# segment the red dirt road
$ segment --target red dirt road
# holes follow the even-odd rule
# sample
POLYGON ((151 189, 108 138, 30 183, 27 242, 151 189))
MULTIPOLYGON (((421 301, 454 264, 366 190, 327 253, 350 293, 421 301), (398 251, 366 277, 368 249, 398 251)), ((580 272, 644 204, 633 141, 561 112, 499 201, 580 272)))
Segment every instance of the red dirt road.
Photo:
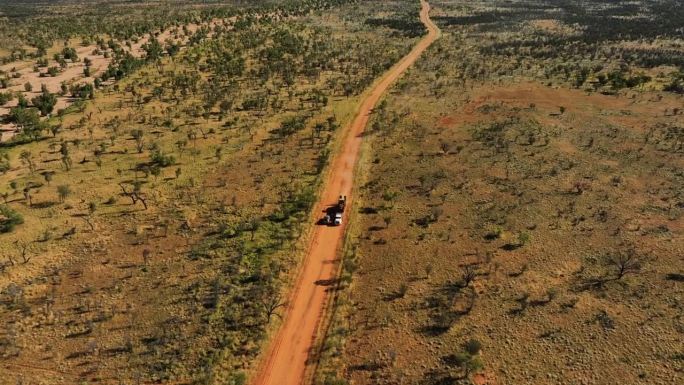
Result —
MULTIPOLYGON (((344 226, 337 227, 317 226, 313 231, 307 254, 302 263, 300 274, 292 291, 285 314, 282 326, 273 340, 254 380, 252 385, 300 385, 304 382, 310 351, 314 346, 317 328, 322 318, 328 296, 326 283, 336 278, 338 272, 337 253, 344 234, 344 226)), ((322 213, 329 205, 336 203, 339 195, 347 195, 349 200, 347 206, 351 205, 355 165, 358 158, 363 132, 372 110, 384 93, 420 56, 439 36, 439 30, 429 17, 430 6, 426 1, 421 0, 422 8, 420 15, 421 20, 428 29, 428 34, 377 83, 363 102, 354 121, 346 130, 344 142, 340 153, 335 156, 322 193, 321 199, 316 208, 318 213, 322 213)), ((345 224, 349 215, 345 215, 345 224)))

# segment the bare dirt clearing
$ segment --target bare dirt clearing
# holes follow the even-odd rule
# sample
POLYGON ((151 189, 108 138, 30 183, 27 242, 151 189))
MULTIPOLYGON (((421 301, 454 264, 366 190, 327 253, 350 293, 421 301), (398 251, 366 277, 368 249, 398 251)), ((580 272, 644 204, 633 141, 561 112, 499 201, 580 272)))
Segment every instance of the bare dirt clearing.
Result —
MULTIPOLYGON (((86 83, 92 84, 98 76, 104 72, 113 60, 112 49, 94 44, 83 46, 78 39, 71 39, 69 45, 74 46, 79 60, 66 62, 66 67, 62 69, 53 76, 48 74, 47 69, 51 67, 60 67, 59 63, 53 59, 48 59, 44 66, 37 67, 35 61, 18 61, 5 64, 0 67, 0 73, 12 74, 10 83, 6 90, 18 94, 23 94, 28 101, 40 94, 42 87, 46 87, 49 92, 59 94, 58 100, 55 106, 55 112, 66 108, 78 99, 65 94, 62 88, 77 83, 81 84, 86 83), (85 76, 84 70, 89 66, 89 76, 85 76), (26 91, 27 84, 31 86, 32 91, 26 91)), ((123 50, 138 58, 144 57, 146 53, 144 46, 149 43, 151 34, 158 41, 164 44, 172 43, 184 47, 193 34, 200 28, 207 28, 212 29, 218 26, 229 26, 236 18, 221 20, 216 19, 202 24, 190 23, 182 27, 175 26, 143 36, 129 45, 125 45, 123 50)), ((0 142, 11 139, 16 132, 17 128, 14 124, 0 124, 0 142)), ((16 98, 0 107, 0 119, 8 114, 11 108, 17 105, 18 101, 16 98)), ((211 37, 211 33, 207 33, 207 37, 211 37)))

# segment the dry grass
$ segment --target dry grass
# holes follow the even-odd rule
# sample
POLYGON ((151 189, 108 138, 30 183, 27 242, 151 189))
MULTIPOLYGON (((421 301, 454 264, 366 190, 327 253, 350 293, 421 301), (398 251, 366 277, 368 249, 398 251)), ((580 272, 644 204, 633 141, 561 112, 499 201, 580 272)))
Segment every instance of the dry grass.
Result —
MULTIPOLYGON (((11 169, 0 177, 0 192, 8 192, 8 205, 23 215, 25 222, 10 233, 2 235, 0 287, 0 384, 24 381, 39 384, 70 384, 82 381, 111 384, 162 381, 166 383, 223 383, 242 380, 250 371, 266 333, 277 325, 278 317, 265 315, 268 302, 286 287, 299 259, 302 231, 310 225, 309 205, 314 196, 329 153, 337 146, 339 127, 348 123, 356 111, 359 96, 344 97, 326 87, 330 78, 344 75, 334 63, 317 78, 298 76, 290 88, 241 77, 234 106, 221 121, 216 108, 207 116, 193 115, 193 107, 202 103, 203 89, 180 97, 151 97, 154 88, 170 80, 169 70, 178 73, 195 69, 181 57, 142 68, 123 80, 96 95, 95 100, 73 106, 60 122, 62 129, 56 136, 9 148, 11 169), (138 165, 149 164, 154 148, 176 159, 156 176, 138 165), (275 131, 287 117, 308 114, 304 128, 282 138, 275 131), (260 112, 239 107, 252 94, 269 90, 270 104, 260 112), (324 90, 329 102, 317 105, 306 100, 313 89, 324 90), (122 191, 121 182, 129 193, 138 182, 147 208, 122 191), (60 143, 67 143, 72 164, 68 171, 61 161, 60 143), (30 152, 34 171, 19 159, 22 151, 30 152), (57 186, 68 185, 72 193, 61 200, 57 186), (144 134, 140 153, 133 132, 139 128, 144 134), (30 185, 30 203, 21 191, 30 185), (318 122, 326 125, 320 133, 313 128, 318 122), (25 260, 21 255, 22 244, 28 245, 25 260), (52 174, 49 184, 43 175, 52 174)), ((347 51, 345 78, 364 84, 408 49, 412 42, 362 25, 362 20, 343 22, 340 15, 371 10, 354 8, 313 14, 259 30, 266 35, 277 28, 312 35, 325 27, 332 44, 346 44, 367 51, 391 50, 361 69, 359 52, 347 51)), ((194 47, 193 54, 204 55, 205 44, 194 47)))
POLYGON ((491 383, 521 383, 534 380, 540 383, 667 383, 681 371, 677 297, 683 220, 678 188, 681 183, 681 148, 674 151, 678 139, 663 139, 663 133, 651 135, 643 128, 675 123, 681 117, 653 117, 651 103, 631 107, 628 118, 621 115, 631 102, 525 84, 501 88, 485 86, 473 90, 462 105, 446 116, 413 98, 396 97, 389 104, 399 111, 421 111, 403 118, 396 128, 375 138, 370 178, 362 195, 365 206, 380 210, 378 214, 360 215, 362 232, 356 242, 359 268, 352 291, 351 331, 344 357, 349 378, 359 383, 391 383, 405 377, 411 384, 421 378, 440 377, 449 373, 444 358, 459 351, 459 346, 472 337, 483 343, 484 376, 491 383), (614 265, 601 266, 602 257, 632 250, 643 260, 641 270, 614 280, 614 265), (462 282, 469 265, 475 272, 474 280, 465 287, 462 282), (492 127, 492 122, 505 122, 500 133, 481 134, 492 127), (556 105, 567 105, 566 114, 556 117, 556 105), (520 105, 537 102, 534 110, 520 105), (527 97, 530 90, 538 99, 527 97))
POLYGON ((348 242, 342 291, 319 375, 320 384, 529 384, 668 384, 682 382, 682 261, 684 210, 682 199, 683 114, 671 112, 683 102, 681 95, 642 88, 621 91, 612 96, 579 90, 560 78, 536 79, 534 70, 508 74, 499 61, 481 61, 482 76, 470 77, 476 70, 478 34, 465 37, 458 27, 446 34, 387 99, 386 107, 376 112, 366 148, 365 175, 357 201, 357 222, 348 242), (472 360, 465 354, 472 339, 482 345, 472 360))

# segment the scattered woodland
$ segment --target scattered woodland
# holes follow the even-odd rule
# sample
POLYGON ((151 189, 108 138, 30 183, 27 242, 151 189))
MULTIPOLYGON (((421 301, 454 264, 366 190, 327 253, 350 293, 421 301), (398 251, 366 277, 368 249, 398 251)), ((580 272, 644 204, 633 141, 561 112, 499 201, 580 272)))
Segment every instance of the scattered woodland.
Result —
MULTIPOLYGON (((418 17, 418 0, 268 0, 121 2, 39 1, 0 2, 0 330, 0 384, 248 384, 267 336, 277 329, 315 214, 311 210, 331 156, 340 145, 340 130, 351 121, 364 91, 426 33, 418 17)), ((684 10, 678 1, 433 0, 431 15, 443 34, 376 108, 367 127, 338 281, 331 288, 334 304, 327 337, 316 347, 317 385, 374 384, 670 384, 684 381, 683 311, 684 250, 684 10)))
POLYGON ((98 71, 56 90, 38 85, 0 94, 13 101, 3 119, 20 129, 0 146, 0 384, 63 384, 86 383, 119 384, 163 383, 186 384, 247 384, 266 336, 279 325, 288 288, 313 219, 311 209, 331 153, 339 144, 339 129, 352 118, 364 89, 411 48, 420 36, 417 26, 419 3, 406 1, 373 2, 334 0, 232 2, 230 13, 205 2, 195 13, 180 12, 156 18, 175 2, 160 2, 159 8, 111 1, 85 8, 78 24, 67 14, 81 3, 48 4, 45 16, 25 13, 36 4, 2 5, 4 22, 0 35, 27 49, 9 51, 7 60, 64 61, 67 69, 84 61, 77 45, 63 45, 64 39, 97 45, 97 56, 111 59, 98 71), (158 39, 163 33, 174 36, 173 43, 158 39), (112 35, 123 21, 131 28, 112 35), (116 8, 117 16, 98 18, 116 8), (70 103, 59 109, 59 101, 67 98, 70 103), (145 39, 136 52, 135 39, 145 39))
POLYGON ((172 0, 155 2, 153 6, 144 6, 139 3, 110 0, 81 1, 77 0, 63 0, 55 2, 43 2, 32 0, 21 0, 0 3, 0 37, 4 63, 25 58, 41 58, 59 43, 77 38, 84 46, 106 37, 120 41, 134 43, 143 36, 150 33, 158 35, 162 31, 172 27, 182 28, 191 24, 206 22, 216 18, 228 18, 232 16, 245 15, 258 11, 269 11, 283 16, 300 14, 309 10, 311 6, 318 7, 331 5, 340 1, 305 0, 300 2, 271 0, 234 0, 226 2, 214 1, 180 1, 172 0))
POLYGON ((433 0, 431 16, 444 33, 376 109, 369 124, 347 239, 328 338, 321 345, 317 383, 324 385, 365 384, 672 384, 684 381, 684 305, 682 301, 684 274, 684 102, 682 85, 684 49, 683 8, 675 1, 604 2, 538 1, 481 1, 433 0))

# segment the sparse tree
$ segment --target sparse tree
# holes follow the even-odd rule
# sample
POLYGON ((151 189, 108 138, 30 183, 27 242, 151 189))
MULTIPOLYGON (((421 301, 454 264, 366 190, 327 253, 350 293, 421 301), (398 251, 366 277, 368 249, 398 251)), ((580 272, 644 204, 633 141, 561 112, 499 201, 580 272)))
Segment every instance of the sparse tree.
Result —
POLYGON ((182 156, 183 153, 187 145, 187 140, 183 140, 178 140, 175 144, 178 150, 180 156, 182 156))
POLYGON ((139 200, 143 205, 146 210, 148 207, 146 203, 146 199, 141 192, 141 188, 142 182, 137 181, 133 183, 133 191, 128 191, 123 183, 119 183, 119 185, 122 190, 123 194, 127 196, 132 200, 132 204, 135 205, 139 200))
POLYGON ((15 245, 22 260, 22 264, 27 264, 30 260, 31 259, 30 252, 30 245, 28 242, 17 240, 19 241, 15 241, 15 245))
POLYGON ((142 153, 144 148, 145 143, 144 138, 144 131, 140 129, 136 129, 131 131, 131 136, 132 136, 136 143, 136 148, 138 153, 142 153))
POLYGON ((429 263, 425 266, 425 270, 426 278, 430 278, 431 275, 433 271, 434 267, 431 263, 429 263))
MULTIPOLYGON (((462 374, 462 378, 468 378, 472 374, 482 369, 483 365, 478 353, 472 355, 468 350, 461 352, 457 353, 448 357, 447 362, 454 367, 460 370, 462 374)), ((466 346, 466 349, 475 347, 477 346, 466 346)), ((477 350, 479 353, 479 344, 477 350)))
POLYGON ((151 256, 151 251, 148 249, 144 249, 142 253, 143 258, 143 262, 144 266, 148 266, 149 262, 150 254, 151 256))
POLYGON ((30 189, 27 187, 23 189, 24 198, 28 203, 30 208, 32 205, 32 197, 30 189))
POLYGON ((460 283, 463 288, 467 287, 471 284, 470 283, 474 281, 477 276, 477 274, 476 270, 474 266, 469 264, 469 265, 462 266, 461 273, 461 281, 460 283))
POLYGON ((267 317, 267 321, 269 324, 274 314, 280 318, 283 317, 275 311, 280 308, 285 306, 285 302, 281 298, 280 294, 270 296, 266 296, 262 301, 262 305, 267 317))
POLYGON ((70 185, 61 185, 57 187, 58 196, 61 203, 64 203, 66 198, 70 195, 72 191, 71 190, 69 186, 70 185))
POLYGON ((634 249, 630 249, 625 251, 619 251, 614 253, 610 253, 603 256, 603 263, 610 269, 611 269, 615 279, 618 280, 629 274, 636 274, 640 272, 642 268, 644 259, 643 257, 638 255, 634 249))
POLYGON ((43 177, 49 187, 49 185, 53 178, 54 172, 48 171, 42 173, 43 177))
POLYGON ((43 87, 41 94, 31 99, 34 106, 40 111, 42 116, 46 116, 52 112, 57 102, 57 97, 55 94, 48 92, 47 88, 43 87))
POLYGON ((90 227, 91 231, 95 231, 95 227, 92 222, 92 218, 97 209, 97 204, 94 202, 90 202, 88 205, 88 215, 82 217, 88 226, 90 227))
POLYGON ((35 173, 35 163, 33 159, 33 156, 31 152, 27 150, 23 150, 20 155, 21 162, 28 167, 31 174, 35 173))
POLYGON ((64 155, 62 155, 61 160, 62 164, 67 172, 70 171, 70 170, 72 166, 72 160, 68 154, 64 155))

